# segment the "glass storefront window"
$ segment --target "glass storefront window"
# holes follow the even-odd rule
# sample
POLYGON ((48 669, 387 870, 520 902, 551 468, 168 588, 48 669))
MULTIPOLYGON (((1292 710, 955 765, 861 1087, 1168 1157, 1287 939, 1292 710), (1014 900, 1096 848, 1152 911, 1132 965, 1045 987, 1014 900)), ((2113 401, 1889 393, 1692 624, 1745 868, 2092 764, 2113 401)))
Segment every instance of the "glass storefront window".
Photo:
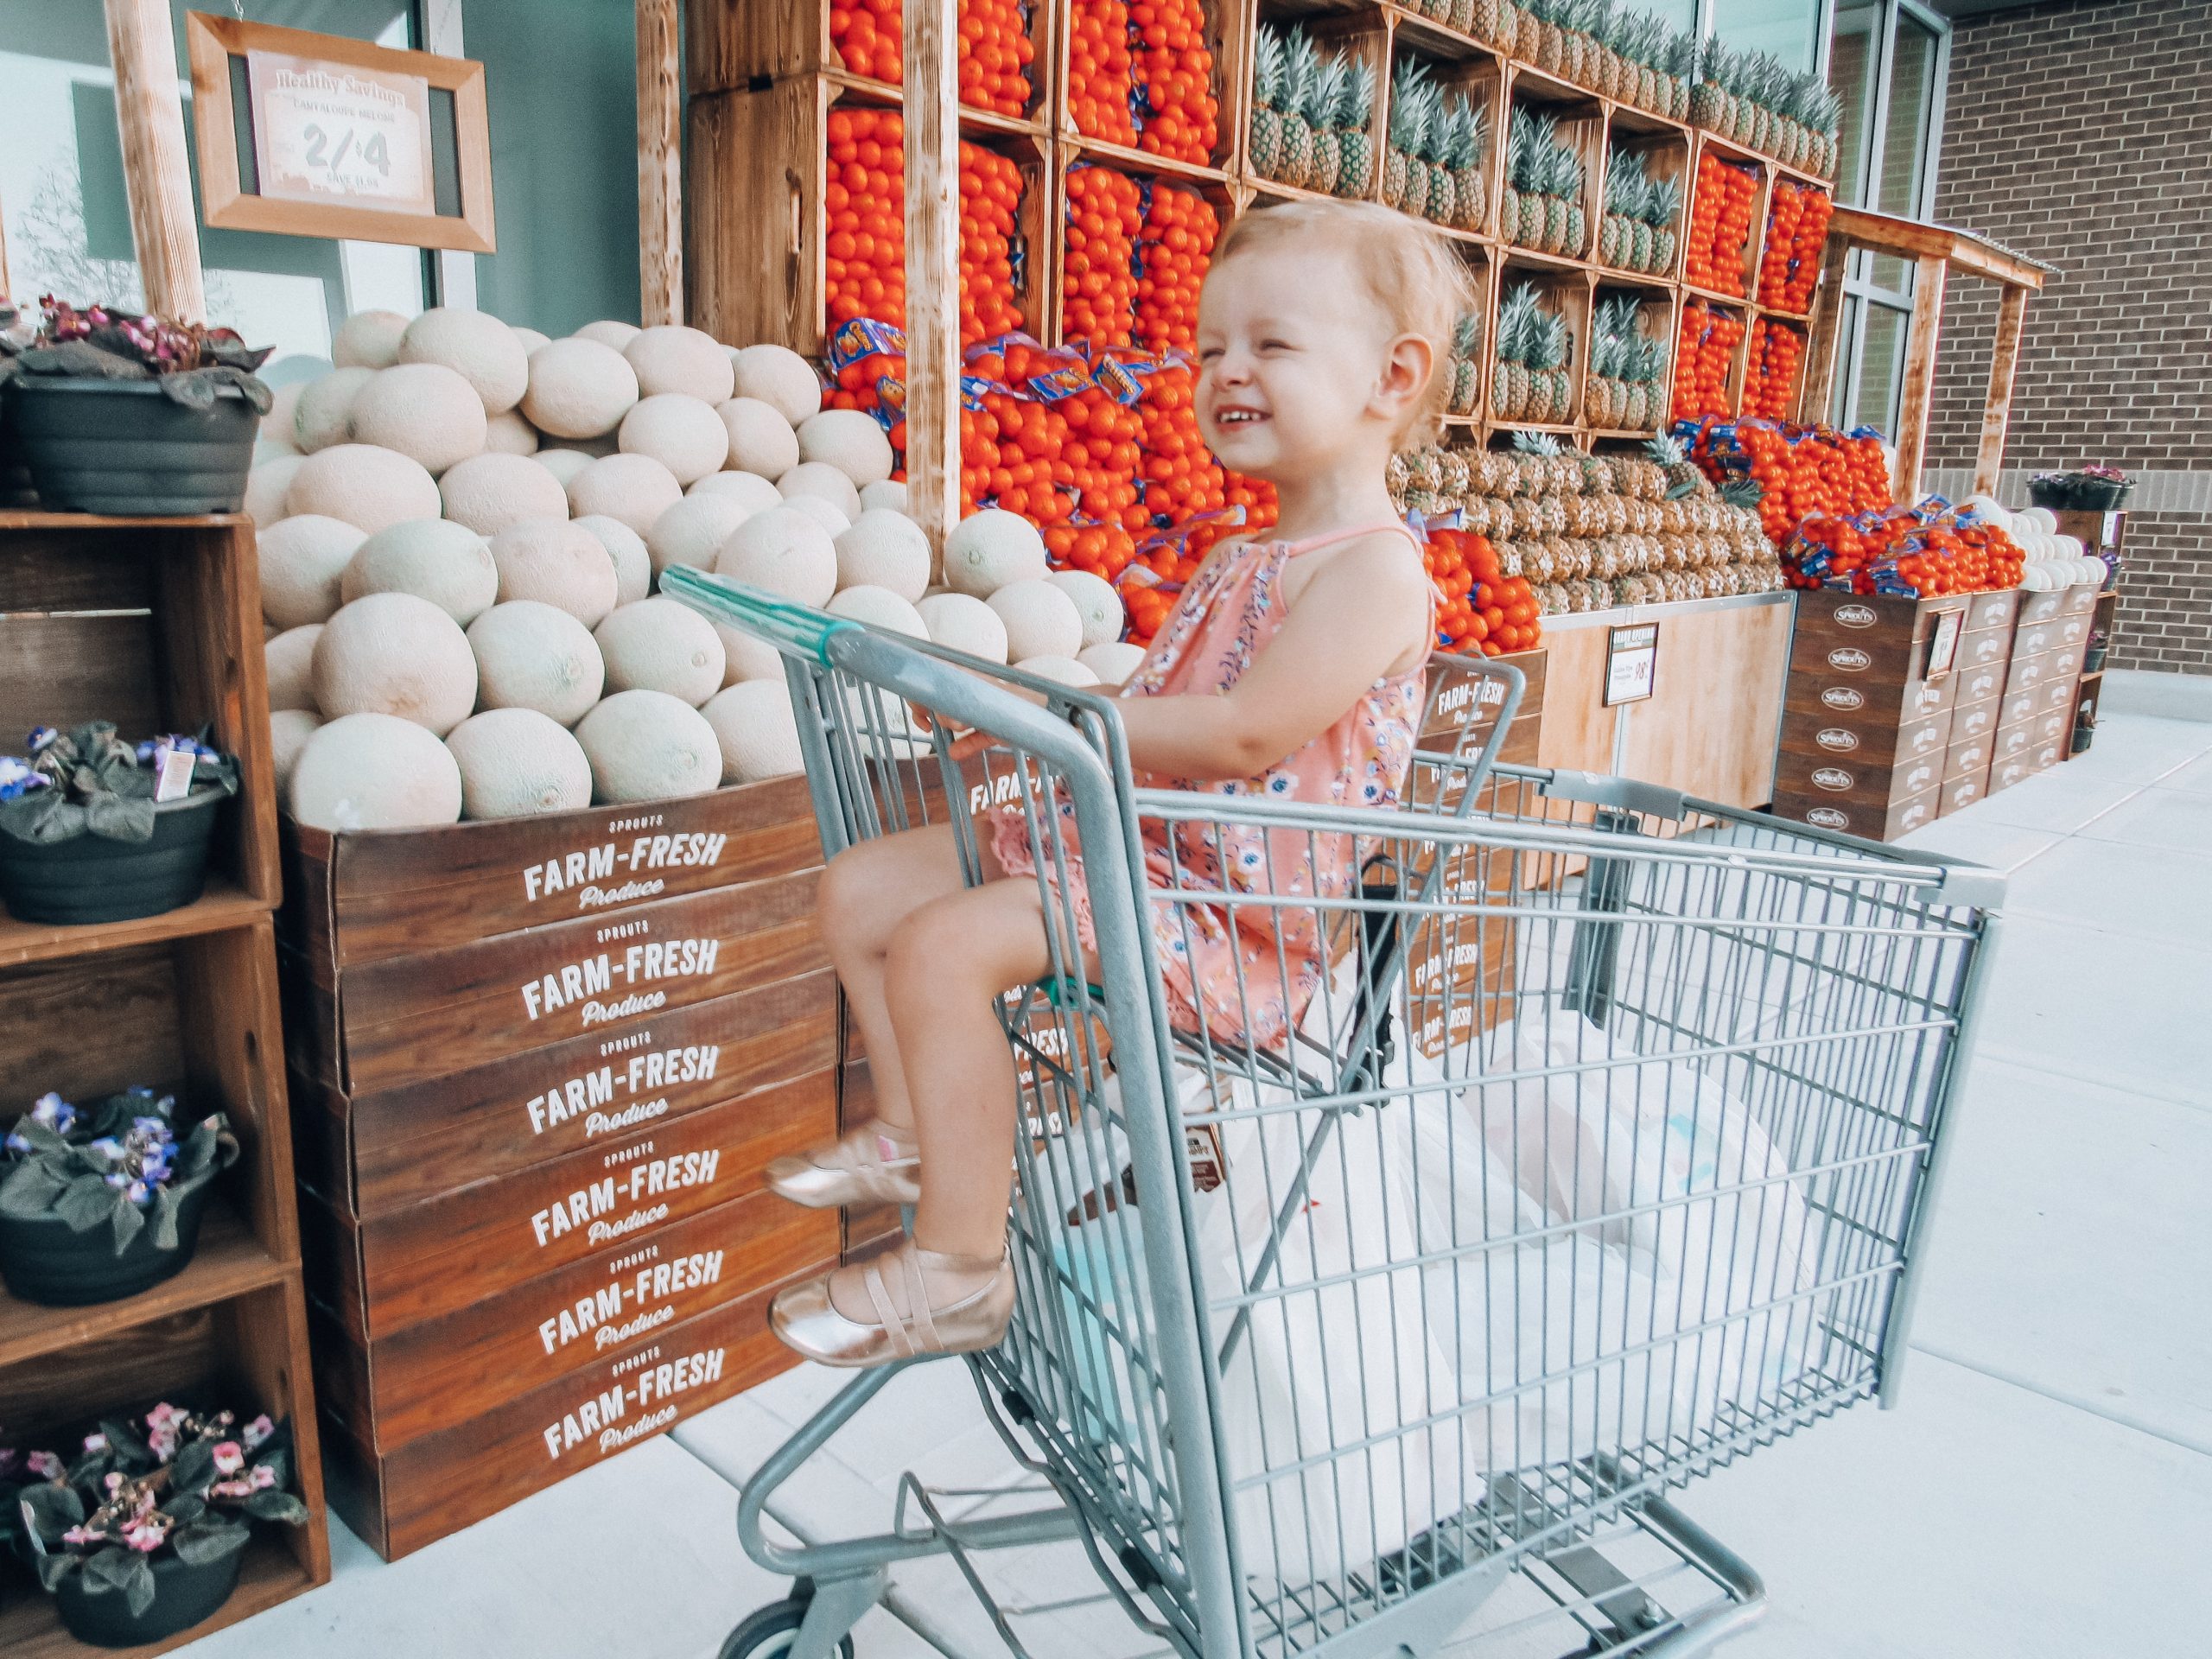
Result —
POLYGON ((1821 9, 1816 0, 1710 0, 1709 34, 1734 49, 1763 51, 1798 73, 1810 73, 1816 67, 1821 9))
POLYGON ((1841 104, 1837 191, 1839 199, 1853 206, 1865 204, 1868 135, 1874 119, 1879 67, 1884 6, 1877 0, 1862 0, 1838 6, 1830 50, 1827 86, 1841 104))

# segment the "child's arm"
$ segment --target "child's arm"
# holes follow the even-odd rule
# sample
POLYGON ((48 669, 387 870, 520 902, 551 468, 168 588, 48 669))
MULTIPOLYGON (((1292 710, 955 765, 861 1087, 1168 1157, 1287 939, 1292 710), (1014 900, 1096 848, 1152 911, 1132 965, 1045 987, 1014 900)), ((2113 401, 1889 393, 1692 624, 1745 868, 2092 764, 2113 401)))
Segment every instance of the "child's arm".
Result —
POLYGON ((1353 544, 1332 554, 1301 591, 1278 632, 1230 691, 1217 696, 1128 697, 1118 702, 1133 762, 1141 769, 1197 779, 1245 779, 1264 772, 1335 724, 1372 685, 1412 653, 1426 638, 1430 588, 1421 559, 1403 537, 1390 534, 1353 544))

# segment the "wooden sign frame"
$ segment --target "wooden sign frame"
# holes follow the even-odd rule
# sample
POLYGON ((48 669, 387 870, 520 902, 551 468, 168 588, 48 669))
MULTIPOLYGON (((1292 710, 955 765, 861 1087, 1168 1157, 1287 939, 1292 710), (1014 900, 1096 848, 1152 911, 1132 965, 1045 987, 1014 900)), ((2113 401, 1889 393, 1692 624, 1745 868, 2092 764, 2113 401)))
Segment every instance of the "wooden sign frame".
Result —
POLYGON ((1612 626, 1608 628, 1600 706, 1609 708, 1649 700, 1656 696, 1660 628, 1657 620, 1612 626), (1640 690, 1624 690, 1618 683, 1617 660, 1648 656, 1649 669, 1640 690))
POLYGON ((203 221, 213 227, 376 242, 479 253, 496 251, 488 115, 481 62, 385 47, 342 37, 193 12, 186 19, 203 221), (241 190, 230 61, 251 51, 277 54, 351 67, 418 77, 453 95, 459 214, 407 213, 264 197, 241 190))

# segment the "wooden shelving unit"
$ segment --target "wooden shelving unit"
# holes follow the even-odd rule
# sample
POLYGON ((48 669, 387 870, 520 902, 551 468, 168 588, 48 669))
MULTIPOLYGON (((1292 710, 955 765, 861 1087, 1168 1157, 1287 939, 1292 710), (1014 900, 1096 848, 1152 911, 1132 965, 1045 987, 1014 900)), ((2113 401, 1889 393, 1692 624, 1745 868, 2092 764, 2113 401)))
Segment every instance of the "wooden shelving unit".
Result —
MULTIPOLYGON (((2059 513, 2060 531, 2078 537, 2089 552, 2117 556, 2123 552, 2127 515, 2125 509, 2107 512, 2069 512, 2059 513)), ((2079 677, 2075 703, 2076 724, 2066 758, 2070 759, 2091 747, 2108 658, 2101 655, 2094 670, 2085 663, 2079 677)), ((2117 582, 2100 592, 2091 615, 2086 649, 2108 652, 2116 632, 2119 591, 2117 582)))
MULTIPOLYGON (((156 519, 0 512, 0 733, 106 717, 132 737, 213 726, 213 741, 240 760, 240 795, 224 808, 207 893, 194 906, 146 919, 69 929, 0 919, 0 1043, 10 1058, 7 1119, 48 1088, 82 1103, 141 1082, 176 1093, 187 1109, 226 1113, 243 1154, 219 1181, 192 1264, 174 1278, 129 1300, 77 1310, 29 1306, 0 1293, 0 1421, 19 1445, 78 1427, 104 1411, 140 1409, 165 1395, 213 1396, 289 1422, 308 1523, 255 1536, 238 1589, 214 1618, 143 1653, 166 1651, 328 1580, 330 1565, 300 1257, 272 919, 281 890, 254 537, 244 516, 156 519)), ((0 1653, 42 1659, 92 1653, 62 1631, 52 1603, 12 1561, 0 1600, 0 1653)))

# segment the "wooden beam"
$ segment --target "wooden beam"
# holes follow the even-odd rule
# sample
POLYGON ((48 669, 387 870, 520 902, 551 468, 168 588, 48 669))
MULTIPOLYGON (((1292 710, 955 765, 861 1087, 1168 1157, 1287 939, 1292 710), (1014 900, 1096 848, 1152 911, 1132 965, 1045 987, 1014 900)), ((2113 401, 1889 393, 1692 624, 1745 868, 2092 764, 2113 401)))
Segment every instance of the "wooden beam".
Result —
POLYGON ((1929 254, 1917 261, 1913 308, 1906 346, 1892 486, 1894 498, 1902 502, 1916 501, 1929 424, 1948 266, 1944 257, 1929 254))
POLYGON ((12 298, 12 290, 7 254, 4 219, 4 212, 0 212, 0 300, 12 298))
POLYGON ((1796 414, 1801 424, 1827 421, 1840 344, 1845 276, 1851 247, 1842 238, 1831 233, 1824 245, 1822 267, 1817 281, 1815 302, 1808 326, 1805 370, 1802 378, 1796 414))
POLYGON ((904 13, 906 340, 906 425, 908 507, 939 551, 959 516, 958 149, 957 0, 907 0, 904 13))
POLYGON ((207 321, 197 237, 197 226, 168 5, 165 0, 105 0, 130 218, 148 309, 177 321, 207 321))
POLYGON ((1906 259, 1937 256, 1955 266, 1995 280, 2040 290, 2047 275, 2042 268, 1999 248, 1971 232, 1840 204, 1834 208, 1829 228, 1830 236, 1840 235, 1853 245, 1906 259))
POLYGON ((2008 431, 2010 410, 2020 353, 2027 289, 2007 285, 2000 296, 1986 397, 1978 448, 1974 482, 1975 493, 1994 494, 1999 486, 2008 431))
POLYGON ((636 75, 641 321, 647 327, 682 323, 684 315, 682 163, 683 67, 678 0, 636 0, 636 75))

